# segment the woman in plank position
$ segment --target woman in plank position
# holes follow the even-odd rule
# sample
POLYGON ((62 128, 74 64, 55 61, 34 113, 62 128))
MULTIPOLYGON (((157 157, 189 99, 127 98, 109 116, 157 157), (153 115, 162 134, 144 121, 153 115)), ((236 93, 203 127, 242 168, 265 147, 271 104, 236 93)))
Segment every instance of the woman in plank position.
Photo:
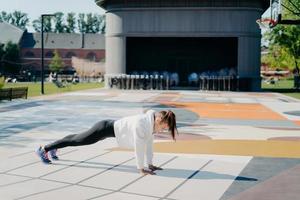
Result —
POLYGON ((58 149, 70 146, 79 146, 93 144, 108 137, 116 137, 119 147, 130 148, 134 148, 137 168, 141 173, 145 175, 149 174, 154 175, 154 170, 161 170, 163 169, 152 164, 153 154, 153 134, 163 132, 161 131, 168 130, 171 134, 174 141, 175 139, 175 134, 178 134, 176 126, 176 116, 171 110, 156 112, 153 110, 148 110, 145 114, 141 114, 122 118, 118 120, 103 120, 96 123, 91 129, 79 134, 72 134, 54 142, 38 148, 37 153, 43 163, 50 165, 51 161, 48 156, 48 152, 53 160, 58 160, 56 153, 58 149), (148 169, 145 168, 144 163, 144 158, 145 154, 148 169))

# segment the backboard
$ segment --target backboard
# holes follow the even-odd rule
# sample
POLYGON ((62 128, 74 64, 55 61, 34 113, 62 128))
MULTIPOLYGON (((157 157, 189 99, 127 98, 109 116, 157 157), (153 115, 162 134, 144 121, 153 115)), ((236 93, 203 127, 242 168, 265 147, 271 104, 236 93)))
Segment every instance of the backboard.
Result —
POLYGON ((256 20, 257 24, 259 25, 261 29, 269 29, 274 27, 278 24, 281 19, 281 0, 270 0, 270 6, 266 11, 261 17, 260 19, 256 20))
POLYGON ((261 18, 256 21, 259 25, 261 29, 269 29, 274 27, 278 24, 289 25, 300 25, 300 6, 298 0, 270 0, 270 6, 267 10, 262 16, 261 18), (283 10, 284 8, 285 14, 290 14, 288 18, 284 17, 283 16, 282 8, 283 10), (291 15, 295 17, 290 18, 291 15))
POLYGON ((270 19, 274 22, 274 26, 275 26, 280 22, 281 18, 281 4, 282 6, 281 1, 283 0, 270 0, 270 19))

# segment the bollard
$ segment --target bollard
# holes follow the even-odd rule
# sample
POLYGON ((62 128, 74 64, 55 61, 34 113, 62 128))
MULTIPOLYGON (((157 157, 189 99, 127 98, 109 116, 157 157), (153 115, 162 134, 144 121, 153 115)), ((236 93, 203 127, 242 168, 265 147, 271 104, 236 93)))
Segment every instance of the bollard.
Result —
POLYGON ((134 85, 136 85, 135 89, 138 90, 139 88, 139 82, 140 78, 139 75, 135 75, 136 84, 134 85))
POLYGON ((163 90, 164 89, 163 84, 163 79, 164 79, 163 75, 159 75, 159 90, 163 90))
POLYGON ((140 89, 144 89, 145 75, 141 74, 143 75, 140 75, 140 89))
POLYGON ((218 76, 218 91, 222 91, 222 87, 221 83, 222 77, 218 76))
POLYGON ((126 75, 126 88, 127 90, 130 89, 130 85, 131 87, 130 82, 131 80, 130 75, 126 75))
POLYGON ((124 89, 125 91, 126 87, 126 75, 124 74, 122 74, 120 78, 121 78, 121 89, 124 89))
POLYGON ((150 84, 149 75, 146 75, 144 81, 144 88, 145 90, 149 90, 150 88, 149 89, 150 84))
POLYGON ((155 80, 155 89, 158 90, 158 75, 157 74, 154 76, 155 80))
POLYGON ((150 90, 154 89, 153 88, 153 75, 150 75, 150 90))
POLYGON ((135 88, 135 75, 130 75, 131 82, 130 80, 131 84, 131 89, 134 90, 135 88))

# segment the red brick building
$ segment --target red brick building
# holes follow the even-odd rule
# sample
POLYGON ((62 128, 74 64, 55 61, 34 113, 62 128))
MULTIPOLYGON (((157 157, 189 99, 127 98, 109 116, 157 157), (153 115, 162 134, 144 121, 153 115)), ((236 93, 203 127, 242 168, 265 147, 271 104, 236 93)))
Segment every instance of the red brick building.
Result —
MULTIPOLYGON (((98 34, 88 34, 66 33, 44 33, 44 53, 45 67, 46 75, 49 70, 48 66, 51 60, 54 55, 54 51, 57 50, 60 56, 64 62, 64 73, 71 73, 75 70, 72 66, 72 57, 78 57, 76 58, 86 59, 91 61, 96 62, 104 61, 105 57, 105 39, 104 35, 98 34)), ((41 33, 29 33, 25 31, 23 35, 20 43, 21 53, 21 59, 23 64, 23 68, 39 76, 41 67, 41 33)))

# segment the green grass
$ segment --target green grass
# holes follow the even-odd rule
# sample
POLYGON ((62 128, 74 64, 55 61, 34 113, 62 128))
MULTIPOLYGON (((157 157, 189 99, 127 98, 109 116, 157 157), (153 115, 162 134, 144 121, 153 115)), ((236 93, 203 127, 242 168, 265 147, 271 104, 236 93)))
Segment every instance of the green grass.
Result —
POLYGON ((268 84, 264 82, 262 82, 262 89, 273 89, 271 90, 276 89, 293 89, 294 84, 294 80, 286 79, 281 79, 283 80, 278 80, 280 81, 276 82, 276 84, 268 84))
POLYGON ((295 98, 300 99, 300 92, 297 92, 293 93, 282 93, 288 96, 294 97, 295 98))
POLYGON ((280 80, 274 84, 267 84, 264 82, 262 82, 262 87, 263 91, 276 92, 281 93, 285 95, 290 96, 295 98, 300 99, 300 91, 296 91, 294 88, 294 80, 292 79, 283 79, 281 80, 280 80))
MULTIPOLYGON (((104 85, 104 83, 88 83, 68 84, 66 87, 62 88, 58 88, 55 84, 46 82, 44 85, 44 89, 45 95, 62 93, 89 89, 98 88, 102 88, 104 85)), ((41 94, 41 84, 40 82, 34 83, 25 83, 19 82, 21 83, 6 83, 4 87, 4 88, 19 87, 28 87, 28 97, 40 96, 41 94)))

